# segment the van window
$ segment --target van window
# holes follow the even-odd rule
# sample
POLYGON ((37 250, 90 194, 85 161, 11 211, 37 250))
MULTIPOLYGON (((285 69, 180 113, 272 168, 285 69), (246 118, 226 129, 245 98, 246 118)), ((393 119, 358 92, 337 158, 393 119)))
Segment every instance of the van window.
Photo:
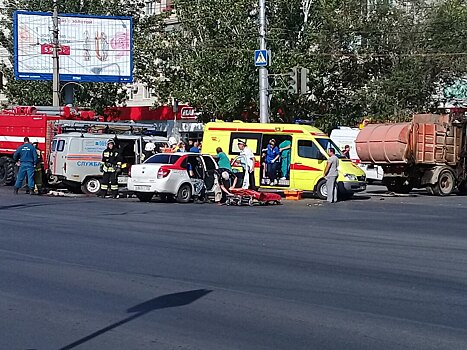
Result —
POLYGON ((57 140, 53 140, 52 143, 52 150, 51 148, 52 152, 56 151, 57 144, 57 140))
POLYGON ((144 163, 167 164, 175 164, 176 162, 180 157, 179 155, 169 154, 157 154, 153 156, 152 156, 145 161, 144 163))
POLYGON ((323 157, 322 153, 321 152, 317 146, 313 141, 305 140, 299 140, 298 143, 298 155, 303 158, 318 159, 322 159, 323 157))
POLYGON ((327 152, 329 149, 330 148, 334 148, 336 156, 339 158, 343 158, 344 157, 341 153, 340 149, 331 139, 323 138, 316 138, 316 139, 322 148, 327 152))
POLYGON ((235 155, 239 155, 240 151, 238 147, 238 141, 241 140, 246 142, 248 148, 256 155, 261 155, 261 144, 262 134, 258 133, 232 133, 231 136, 229 151, 229 154, 235 155))
POLYGON ((65 140, 58 140, 57 146, 57 150, 58 152, 62 152, 64 149, 65 144, 65 140))

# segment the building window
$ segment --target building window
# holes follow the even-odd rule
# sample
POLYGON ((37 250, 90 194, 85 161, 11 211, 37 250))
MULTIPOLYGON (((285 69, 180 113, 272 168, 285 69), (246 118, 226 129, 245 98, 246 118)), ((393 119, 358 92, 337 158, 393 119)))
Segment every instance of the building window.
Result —
POLYGON ((152 89, 148 88, 150 87, 145 86, 144 88, 143 97, 145 99, 150 99, 152 96, 152 89))
POLYGON ((145 11, 147 15, 154 15, 156 12, 156 2, 153 0, 154 1, 150 1, 146 2, 146 6, 145 11))
POLYGON ((158 15, 173 10, 173 0, 151 0, 146 2, 145 11, 146 15, 158 15))

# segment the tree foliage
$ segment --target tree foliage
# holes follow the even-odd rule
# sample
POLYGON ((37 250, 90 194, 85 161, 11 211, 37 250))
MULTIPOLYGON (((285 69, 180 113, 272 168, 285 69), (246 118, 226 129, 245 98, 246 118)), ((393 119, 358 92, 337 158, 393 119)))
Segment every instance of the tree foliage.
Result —
MULTIPOLYGON (((133 16, 135 25, 138 25, 141 12, 142 0, 60 0, 58 4, 59 13, 74 13, 100 15, 133 16)), ((2 67, 8 81, 4 91, 11 104, 28 105, 52 105, 52 83, 48 81, 18 81, 14 79, 12 68, 2 67)), ((125 101, 126 95, 121 84, 101 83, 82 83, 85 89, 75 89, 75 104, 79 106, 87 106, 95 109, 98 113, 102 113, 104 108, 125 101)), ((14 11, 19 9, 24 10, 44 12, 52 12, 52 0, 7 0, 3 11, 4 19, 1 24, 0 43, 9 53, 12 64, 13 52, 12 21, 14 11)))
MULTIPOLYGON (((351 0, 267 0, 268 29, 267 38, 272 54, 270 74, 279 75, 298 65, 309 69, 309 92, 299 97, 284 90, 274 90, 271 101, 271 116, 276 120, 289 122, 296 118, 313 118, 317 125, 325 129, 338 125, 354 125, 364 117, 396 120, 412 113, 427 111, 437 104, 436 98, 444 86, 466 76, 467 62, 467 5, 464 0, 411 0, 401 1, 377 0, 373 1, 351 0)), ((253 64, 253 51, 258 48, 257 0, 174 0, 176 20, 171 12, 150 16, 141 16, 142 0, 64 0, 60 2, 60 12, 121 15, 134 16, 135 76, 155 92, 161 105, 172 98, 191 103, 206 120, 213 118, 258 120, 258 73, 253 64)), ((51 104, 50 82, 13 81, 11 70, 7 70, 8 81, 6 94, 13 102, 21 104, 51 104)), ((78 104, 100 108, 123 101, 125 95, 118 84, 86 84, 86 89, 77 91, 78 104)), ((6 6, 6 19, 0 41, 12 54, 11 28, 12 12, 16 9, 51 11, 52 0, 8 0, 6 6)))
MULTIPOLYGON (((399 2, 378 1, 372 2, 357 0, 269 0, 268 5, 268 45, 274 55, 270 73, 283 74, 296 64, 310 69, 309 94, 299 97, 284 91, 275 91, 271 103, 271 115, 278 120, 291 121, 296 117, 305 118, 313 116, 318 125, 326 129, 339 124, 353 125, 364 116, 386 119, 398 119, 415 112, 427 111, 436 103, 435 98, 440 86, 465 75, 467 67, 465 29, 467 25, 465 0, 446 0, 437 2, 418 0, 399 2)), ((209 118, 216 117, 226 119, 246 117, 253 119, 257 117, 258 74, 253 65, 253 50, 257 48, 258 27, 255 12, 257 0, 174 0, 179 24, 176 28, 163 26, 164 18, 148 19, 146 30, 151 39, 140 54, 136 73, 159 94, 160 100, 165 102, 171 97, 190 102, 209 118), (151 29, 151 22, 159 23, 151 29)))

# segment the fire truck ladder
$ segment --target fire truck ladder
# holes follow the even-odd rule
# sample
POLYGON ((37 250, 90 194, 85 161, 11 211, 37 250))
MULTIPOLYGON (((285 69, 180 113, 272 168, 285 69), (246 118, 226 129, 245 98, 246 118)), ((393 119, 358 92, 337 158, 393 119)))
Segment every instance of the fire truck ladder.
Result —
POLYGON ((56 127, 60 128, 62 133, 70 132, 95 133, 114 134, 141 135, 149 133, 156 130, 152 124, 128 122, 110 122, 88 121, 66 120, 59 120, 54 123, 56 127))

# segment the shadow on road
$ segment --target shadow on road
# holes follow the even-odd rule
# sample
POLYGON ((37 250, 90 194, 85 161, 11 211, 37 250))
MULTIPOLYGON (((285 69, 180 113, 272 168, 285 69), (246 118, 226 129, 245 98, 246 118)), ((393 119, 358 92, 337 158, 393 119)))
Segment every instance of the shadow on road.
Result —
POLYGON ((0 210, 17 209, 25 209, 35 207, 40 207, 48 205, 55 205, 55 203, 45 204, 47 203, 31 203, 27 204, 20 204, 8 205, 0 206, 0 210))
POLYGON ((366 200, 370 200, 371 198, 371 196, 365 195, 356 195, 346 200, 343 201, 347 201, 350 202, 355 201, 366 200))
POLYGON ((210 293, 213 290, 201 289, 184 292, 176 293, 160 296, 127 309, 127 313, 134 313, 134 314, 119 321, 105 327, 59 349, 60 350, 67 350, 72 349, 118 327, 142 316, 152 311, 160 309, 184 306, 192 303, 210 293))

